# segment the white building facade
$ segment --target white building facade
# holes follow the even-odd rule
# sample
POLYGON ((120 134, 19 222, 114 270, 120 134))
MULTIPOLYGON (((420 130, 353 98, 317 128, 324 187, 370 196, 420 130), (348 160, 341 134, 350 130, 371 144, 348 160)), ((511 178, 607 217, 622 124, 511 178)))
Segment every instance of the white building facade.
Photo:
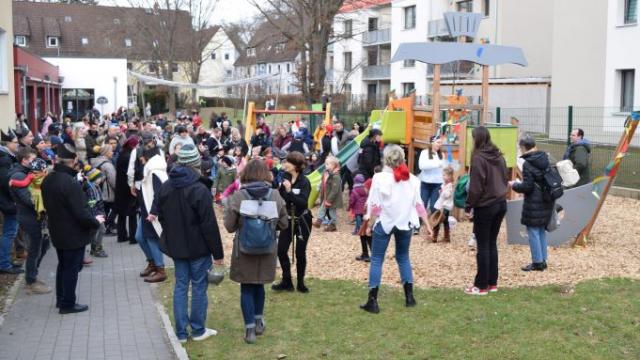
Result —
MULTIPOLYGON (((223 28, 219 28, 205 49, 203 56, 204 61, 201 67, 199 81, 199 85, 209 85, 222 83, 234 79, 234 63, 239 55, 239 50, 229 37, 223 28)), ((197 93, 199 97, 221 97, 233 94, 233 87, 221 87, 210 89, 199 89, 197 93)))

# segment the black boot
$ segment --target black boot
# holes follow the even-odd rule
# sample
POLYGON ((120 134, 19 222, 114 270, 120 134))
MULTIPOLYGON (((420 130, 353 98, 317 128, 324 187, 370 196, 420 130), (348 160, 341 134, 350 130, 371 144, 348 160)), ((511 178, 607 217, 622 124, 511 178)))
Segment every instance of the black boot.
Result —
POLYGON ((360 308, 368 312, 376 314, 380 312, 377 300, 378 291, 378 287, 375 287, 370 289, 368 295, 368 299, 366 304, 360 305, 360 308))
POLYGON ((546 267, 544 263, 532 263, 530 264, 525 266, 521 268, 521 270, 526 272, 535 271, 544 271, 546 267))
POLYGON ((277 291, 294 291, 294 287, 292 283, 291 277, 283 277, 281 282, 277 284, 272 285, 272 290, 277 291))
POLYGON ((413 294, 413 285, 414 284, 406 282, 408 283, 404 283, 403 288, 404 286, 405 297, 406 301, 405 302, 406 307, 412 307, 416 306, 416 302, 414 297, 413 294))
POLYGON ((308 293, 309 291, 309 289, 305 286, 304 279, 299 277, 297 281, 297 285, 296 288, 298 292, 303 293, 308 293))

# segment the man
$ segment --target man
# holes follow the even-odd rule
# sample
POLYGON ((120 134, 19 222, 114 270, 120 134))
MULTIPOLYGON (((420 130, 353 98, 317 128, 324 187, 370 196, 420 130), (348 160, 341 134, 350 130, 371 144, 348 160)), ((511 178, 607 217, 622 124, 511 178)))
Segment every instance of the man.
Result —
POLYGON ((49 247, 49 240, 43 237, 42 231, 43 225, 44 209, 42 207, 40 185, 45 175, 46 161, 36 158, 36 154, 33 149, 26 147, 19 150, 16 157, 18 162, 11 174, 10 191, 17 207, 17 218, 21 229, 28 239, 28 253, 26 261, 26 272, 25 276, 27 292, 31 294, 47 294, 52 290, 37 278, 39 265, 49 247))
POLYGON ((573 186, 576 187, 587 184, 591 181, 590 176, 591 158, 590 160, 591 146, 590 142, 584 139, 584 131, 579 128, 572 131, 570 137, 571 143, 565 152, 563 158, 563 160, 569 159, 580 176, 580 180, 573 186))
POLYGON ((99 155, 94 148, 97 144, 97 139, 99 135, 98 126, 97 122, 92 120, 90 123, 89 129, 86 137, 85 138, 86 147, 87 155, 87 161, 99 155))
POLYGON ((182 126, 177 126, 175 130, 176 135, 172 139, 169 145, 169 154, 172 155, 174 154, 175 147, 179 142, 183 146, 187 144, 195 145, 193 138, 189 136, 189 132, 186 127, 182 126))
POLYGON ((95 217, 91 215, 87 200, 80 184, 77 180, 77 172, 75 168, 77 164, 77 156, 73 147, 65 143, 58 148, 58 162, 54 167, 53 172, 46 177, 42 185, 43 204, 48 215, 48 226, 52 242, 56 250, 59 261, 56 274, 56 302, 60 314, 66 314, 87 311, 89 306, 76 303, 76 289, 79 271, 81 270, 86 246, 90 243, 92 234, 104 221, 104 217, 100 216, 95 217))
POLYGON ((8 133, 0 132, 0 211, 3 215, 3 220, 2 236, 0 244, 0 273, 19 274, 25 271, 12 263, 11 254, 11 250, 18 231, 17 209, 10 193, 9 187, 10 171, 17 162, 16 155, 19 145, 17 137, 13 131, 9 129, 8 133))
POLYGON ((260 116, 257 118, 256 131, 260 128, 265 135, 268 140, 271 136, 271 132, 269 127, 265 122, 265 121, 264 117, 260 116))
POLYGON ((152 221, 159 220, 163 230, 160 243, 161 251, 173 259, 175 265, 174 316, 176 324, 176 334, 180 342, 186 342, 188 337, 187 325, 191 325, 191 336, 194 341, 202 341, 218 332, 205 327, 208 306, 207 293, 208 284, 207 279, 208 271, 211 267, 212 255, 216 265, 222 265, 224 254, 220 234, 212 204, 213 200, 210 190, 200 182, 200 156, 194 146, 185 146, 178 153, 178 166, 171 170, 168 181, 163 184, 156 196, 148 220, 152 221), (190 282, 192 290, 191 312, 188 316, 188 291, 190 282))
POLYGON ((165 129, 168 123, 166 117, 165 119, 164 114, 160 113, 159 115, 158 113, 156 124, 160 129, 165 129))
POLYGON ((26 129, 22 129, 24 130, 20 132, 16 132, 18 139, 19 144, 19 148, 27 147, 31 147, 33 142, 34 137, 33 133, 30 130, 26 129))

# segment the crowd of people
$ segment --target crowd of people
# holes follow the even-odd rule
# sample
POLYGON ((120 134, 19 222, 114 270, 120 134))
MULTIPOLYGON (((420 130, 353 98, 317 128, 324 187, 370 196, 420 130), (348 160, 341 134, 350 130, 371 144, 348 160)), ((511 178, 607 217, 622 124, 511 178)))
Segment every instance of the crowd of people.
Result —
MULTIPOLYGON (((457 186, 454 172, 442 155, 440 138, 435 136, 419 156, 417 177, 409 172, 402 147, 383 143, 381 130, 372 127, 361 144, 356 168, 341 163, 337 154, 366 127, 357 123, 348 131, 338 118, 310 132, 304 120, 297 119, 272 130, 264 117, 258 117, 255 131, 246 142, 241 121, 233 126, 226 114, 213 114, 207 127, 196 110, 169 120, 162 114, 141 119, 122 112, 101 116, 93 111, 77 122, 59 121, 49 113, 36 129, 30 129, 20 115, 16 127, 0 134, 0 210, 4 218, 0 258, 0 273, 23 273, 22 264, 11 258, 26 246, 25 277, 29 293, 46 294, 53 290, 38 278, 38 266, 52 243, 59 260, 56 277, 56 304, 61 314, 87 311, 88 305, 77 304, 75 290, 80 269, 108 255, 103 246, 105 236, 117 235, 117 242, 138 244, 147 262, 140 275, 147 283, 166 281, 164 254, 172 258, 175 265, 174 313, 177 339, 201 341, 217 333, 206 327, 208 275, 214 265, 224 264, 222 240, 213 204, 222 205, 224 229, 235 234, 230 263, 230 279, 241 284, 240 299, 245 326, 244 341, 252 343, 265 332, 265 283, 274 291, 310 292, 305 282, 307 245, 314 227, 329 232, 336 231, 345 188, 349 191, 346 212, 354 227, 352 234, 359 237, 362 251, 355 260, 370 262, 368 299, 360 308, 372 313, 380 312, 377 300, 386 250, 392 235, 407 307, 415 306, 412 269, 409 257, 411 238, 421 229, 430 241, 438 242, 441 226, 444 230, 443 241, 451 241, 453 199, 462 187, 467 217, 473 221, 473 233, 477 242, 477 273, 473 284, 464 290, 469 295, 482 295, 497 291, 498 269, 497 237, 505 212, 508 189, 525 194, 522 223, 527 226, 533 261, 523 271, 544 271, 547 267, 545 229, 555 205, 544 196, 544 173, 550 165, 545 153, 537 150, 534 138, 525 135, 518 140, 524 161, 523 182, 509 182, 505 159, 484 126, 474 128, 470 175, 466 186, 457 186), (308 205, 313 190, 306 174, 323 167, 318 193, 319 207, 315 215, 308 205), (281 280, 275 284, 277 261, 281 269, 281 280), (296 282, 292 277, 291 260, 295 260, 296 282), (191 286, 191 312, 187 312, 191 286), (295 259, 288 257, 292 246, 295 259)), ((589 158, 582 131, 576 129, 576 138, 566 157, 589 158)))

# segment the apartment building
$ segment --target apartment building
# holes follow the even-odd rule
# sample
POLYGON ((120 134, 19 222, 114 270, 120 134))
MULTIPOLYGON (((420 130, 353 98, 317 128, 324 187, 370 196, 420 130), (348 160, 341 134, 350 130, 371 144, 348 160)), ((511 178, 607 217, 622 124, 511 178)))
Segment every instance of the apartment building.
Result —
POLYGON ((14 75, 13 54, 12 48, 13 40, 12 1, 0 1, 0 128, 4 131, 9 127, 14 125, 15 113, 14 75))

